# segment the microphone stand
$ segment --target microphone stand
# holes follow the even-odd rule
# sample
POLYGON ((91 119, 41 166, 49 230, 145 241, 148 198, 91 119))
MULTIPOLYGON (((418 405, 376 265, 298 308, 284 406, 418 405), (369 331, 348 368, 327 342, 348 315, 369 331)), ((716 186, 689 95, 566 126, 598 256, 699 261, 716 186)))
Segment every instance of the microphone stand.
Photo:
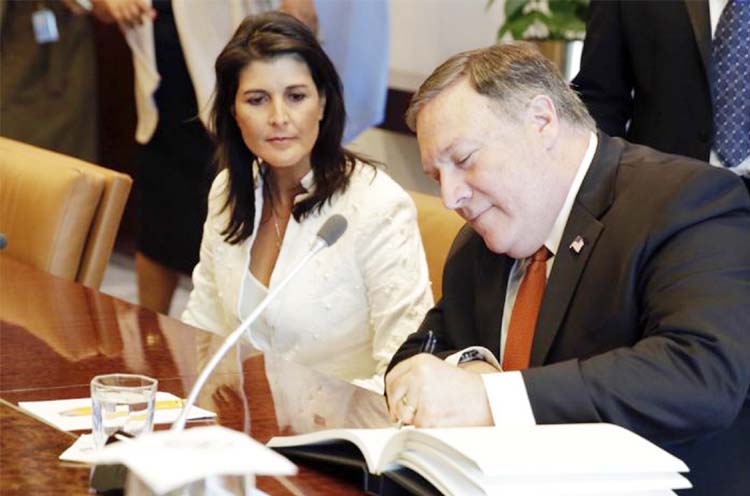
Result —
MULTIPOLYGON (((272 289, 249 316, 227 337, 218 350, 203 369, 184 404, 179 417, 172 425, 171 430, 176 431, 183 431, 187 420, 188 413, 209 376, 224 356, 276 296, 301 269, 320 251, 336 242, 347 228, 347 221, 341 214, 333 214, 324 224, 318 232, 314 243, 307 255, 288 273, 276 287, 272 289)), ((92 469, 90 486, 98 492, 120 489, 124 487, 126 470, 123 465, 97 465, 92 469)), ((0 241, 5 239, 1 236, 0 241)))
POLYGON ((258 305, 250 315, 240 324, 238 328, 229 335, 203 369, 183 406, 180 416, 172 425, 171 430, 179 431, 184 430, 189 410, 194 404, 200 391, 211 373, 226 354, 275 297, 302 268, 320 251, 330 245, 323 239, 318 236, 311 250, 284 278, 258 305))
MULTIPOLYGON (((183 406, 179 416, 170 429, 174 431, 184 431, 188 413, 198 397, 198 394, 205 384, 208 378, 224 356, 276 296, 302 268, 321 250, 329 246, 325 239, 318 237, 308 253, 276 287, 272 289, 247 318, 226 338, 217 352, 211 358, 202 371, 183 406)), ((128 472, 124 465, 98 465, 93 468, 91 474, 90 486, 98 492, 103 492, 121 489, 125 486, 125 480, 128 472)))

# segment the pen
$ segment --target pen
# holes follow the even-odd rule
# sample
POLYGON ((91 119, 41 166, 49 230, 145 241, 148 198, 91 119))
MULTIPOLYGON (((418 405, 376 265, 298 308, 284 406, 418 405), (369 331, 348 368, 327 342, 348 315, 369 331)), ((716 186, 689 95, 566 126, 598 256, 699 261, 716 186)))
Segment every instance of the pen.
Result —
MULTIPOLYGON (((430 354, 434 353, 437 343, 437 338, 432 330, 428 330, 422 342, 420 349, 420 353, 426 353, 430 354)), ((401 429, 403 427, 403 423, 401 419, 398 419, 397 425, 397 429, 401 429)), ((406 405, 413 409, 414 407, 406 403, 406 405)), ((405 397, 402 397, 402 401, 405 401, 405 397)))
MULTIPOLYGON (((171 400, 155 401, 155 409, 159 410, 170 409, 177 409, 183 407, 183 400, 179 399, 175 400, 171 400)), ((92 414, 92 407, 88 406, 83 406, 59 412, 59 415, 64 416, 86 416, 92 414)), ((115 412, 115 415, 127 415, 127 412, 115 412)))

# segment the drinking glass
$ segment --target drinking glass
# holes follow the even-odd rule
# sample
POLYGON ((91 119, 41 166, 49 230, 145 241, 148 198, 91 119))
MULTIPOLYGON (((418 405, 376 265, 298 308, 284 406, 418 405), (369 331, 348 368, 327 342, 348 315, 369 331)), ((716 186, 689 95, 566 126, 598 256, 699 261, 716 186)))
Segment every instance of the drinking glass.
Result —
POLYGON ((118 431, 122 431, 133 436, 152 431, 155 407, 155 399, 158 381, 142 375, 116 373, 118 374, 98 375, 91 380, 91 388, 93 431, 96 448, 102 448, 108 437, 118 431))

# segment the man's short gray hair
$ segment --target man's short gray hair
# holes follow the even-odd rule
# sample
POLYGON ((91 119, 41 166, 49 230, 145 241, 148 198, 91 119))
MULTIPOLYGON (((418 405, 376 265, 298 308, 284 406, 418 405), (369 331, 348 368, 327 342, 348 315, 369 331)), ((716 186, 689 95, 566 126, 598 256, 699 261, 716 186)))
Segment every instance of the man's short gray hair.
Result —
POLYGON ((596 126, 585 106, 575 92, 567 84, 557 68, 530 43, 522 42, 514 42, 460 53, 450 58, 435 70, 425 81, 414 95, 406 114, 406 122, 410 129, 415 131, 417 114, 430 101, 446 88, 466 77, 474 89, 480 94, 494 99, 499 103, 502 110, 508 113, 510 118, 515 118, 533 96, 544 94, 551 98, 561 119, 578 126, 594 131, 596 126))

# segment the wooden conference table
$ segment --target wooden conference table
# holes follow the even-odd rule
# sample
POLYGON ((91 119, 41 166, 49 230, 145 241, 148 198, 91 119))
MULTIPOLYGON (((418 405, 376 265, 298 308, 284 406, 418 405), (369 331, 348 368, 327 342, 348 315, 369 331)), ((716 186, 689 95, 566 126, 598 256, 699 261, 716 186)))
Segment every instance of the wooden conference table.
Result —
MULTIPOLYGON (((60 462, 57 457, 81 434, 64 432, 18 410, 17 402, 88 397, 90 379, 97 374, 120 372, 144 374, 159 379, 159 390, 186 397, 207 355, 220 341, 208 333, 69 281, 57 278, 0 255, 0 494, 88 494, 89 468, 83 465, 60 462)), ((388 423, 384 399, 380 396, 322 375, 276 356, 255 354, 235 349, 220 365, 199 397, 198 406, 217 412, 218 424, 248 433, 262 443, 275 435, 298 433, 325 428, 341 427, 384 426, 388 423)), ((272 495, 327 494, 362 494, 359 485, 332 472, 299 465, 299 474, 293 477, 259 477, 257 483, 260 489, 272 495)))

